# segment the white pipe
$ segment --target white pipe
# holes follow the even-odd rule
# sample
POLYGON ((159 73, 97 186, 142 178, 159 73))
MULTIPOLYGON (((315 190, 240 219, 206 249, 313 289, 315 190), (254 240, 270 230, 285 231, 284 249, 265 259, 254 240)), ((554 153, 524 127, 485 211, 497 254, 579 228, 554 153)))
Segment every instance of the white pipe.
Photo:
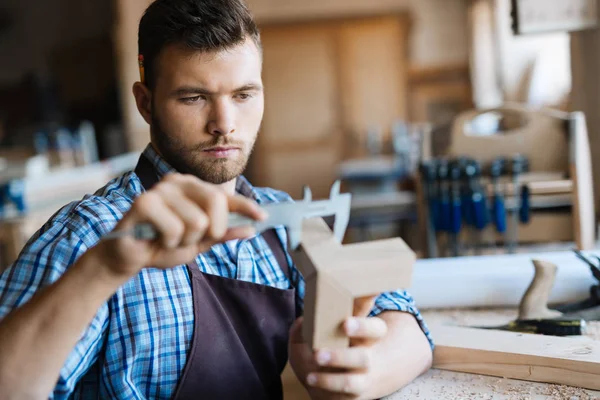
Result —
MULTIPOLYGON (((480 307, 517 307, 534 275, 533 259, 542 259, 556 264, 558 268, 554 285, 549 300, 550 305, 576 301, 588 298, 591 285, 599 284, 593 277, 589 267, 575 256, 573 252, 563 251, 543 253, 504 255, 478 256, 418 260, 415 266, 412 285, 408 290, 415 300, 417 307, 421 309, 480 307)), ((586 252, 587 256, 598 252, 586 252)))

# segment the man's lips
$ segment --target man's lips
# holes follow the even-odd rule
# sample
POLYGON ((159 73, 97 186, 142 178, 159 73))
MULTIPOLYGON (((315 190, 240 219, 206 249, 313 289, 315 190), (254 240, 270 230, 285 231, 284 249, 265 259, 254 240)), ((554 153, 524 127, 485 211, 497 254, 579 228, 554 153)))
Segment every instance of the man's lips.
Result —
POLYGON ((216 152, 220 151, 239 150, 239 148, 238 147, 228 146, 225 146, 221 147, 215 147, 203 150, 206 151, 216 151, 216 152))
POLYGON ((203 152, 211 156, 219 158, 223 158, 227 157, 232 156, 240 150, 238 147, 222 146, 224 147, 215 147, 203 150, 203 152))

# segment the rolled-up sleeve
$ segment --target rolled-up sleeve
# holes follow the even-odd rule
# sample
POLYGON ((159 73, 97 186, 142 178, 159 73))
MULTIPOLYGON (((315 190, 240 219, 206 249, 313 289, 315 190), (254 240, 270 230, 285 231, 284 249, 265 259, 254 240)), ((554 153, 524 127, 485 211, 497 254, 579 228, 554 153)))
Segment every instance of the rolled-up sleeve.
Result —
MULTIPOLYGON (((40 289, 51 284, 60 278, 64 273, 88 248, 80 238, 61 223, 54 223, 41 230, 30 240, 20 254, 17 260, 5 271, 0 276, 0 321, 13 310, 23 305, 40 289)), ((68 357, 62 368, 54 392, 50 398, 57 399, 68 398, 81 378, 97 360, 102 347, 103 340, 107 330, 108 322, 108 307, 105 303, 98 311, 90 324, 82 333, 78 342, 68 357)))
POLYGON ((385 311, 399 311, 412 314, 416 319, 427 338, 432 349, 434 348, 434 343, 429 329, 423 317, 418 309, 412 296, 407 291, 401 290, 384 293, 377 297, 375 304, 370 313, 369 316, 376 316, 385 311))

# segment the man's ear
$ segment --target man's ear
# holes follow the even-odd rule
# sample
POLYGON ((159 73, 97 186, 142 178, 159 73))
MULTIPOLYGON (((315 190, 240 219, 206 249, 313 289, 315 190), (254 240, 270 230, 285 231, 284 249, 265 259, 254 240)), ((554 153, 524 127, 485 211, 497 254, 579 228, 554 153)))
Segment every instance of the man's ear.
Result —
POLYGON ((135 98, 137 107, 139 112, 146 122, 151 126, 152 116, 151 104, 152 100, 152 94, 146 85, 140 82, 136 82, 133 86, 132 90, 135 98))

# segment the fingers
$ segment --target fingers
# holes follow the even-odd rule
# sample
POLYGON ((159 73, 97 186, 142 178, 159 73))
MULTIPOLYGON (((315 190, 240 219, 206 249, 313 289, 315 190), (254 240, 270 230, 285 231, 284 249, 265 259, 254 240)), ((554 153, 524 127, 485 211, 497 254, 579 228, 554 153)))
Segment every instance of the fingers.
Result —
POLYGON ((347 319, 344 323, 343 327, 344 331, 349 338, 354 339, 377 340, 382 339, 387 333, 387 324, 383 319, 375 317, 363 318, 352 317, 347 319))
POLYGON ((368 369, 371 365, 371 360, 370 351, 365 347, 355 347, 353 348, 349 348, 330 350, 320 350, 315 353, 315 361, 319 366, 326 367, 330 367, 346 369, 368 369))
POLYGON ((191 176, 176 174, 169 174, 154 189, 142 195, 134 205, 134 212, 137 216, 136 221, 151 222, 159 232, 162 244, 168 248, 194 246, 206 247, 206 244, 212 244, 228 240, 245 238, 254 234, 254 230, 248 227, 228 229, 229 212, 236 212, 260 221, 266 217, 265 212, 253 201, 242 196, 229 196, 219 188, 191 176))
POLYGON ((209 221, 208 217, 199 207, 186 197, 183 193, 177 186, 170 184, 166 184, 160 189, 169 191, 169 195, 163 196, 163 200, 178 217, 184 225, 185 228, 179 245, 184 247, 198 243, 204 236, 209 225, 209 221))
POLYGON ((135 215, 137 220, 150 223, 158 230, 161 243, 165 248, 174 248, 178 246, 185 231, 185 225, 177 214, 165 203, 160 195, 156 193, 152 193, 148 192, 138 198, 132 209, 135 215))
POLYGON ((310 386, 331 392, 340 393, 357 396, 365 392, 368 388, 368 377, 364 374, 358 373, 354 374, 350 373, 310 373, 306 379, 306 383, 310 386))
POLYGON ((227 196, 228 203, 228 207, 230 212, 235 212, 256 220, 264 220, 267 216, 264 210, 254 201, 238 194, 233 196, 227 196))
POLYGON ((261 220, 266 217, 264 211, 260 208, 256 202, 239 195, 228 195, 220 189, 193 176, 187 175, 172 174, 165 179, 165 183, 178 186, 189 199, 198 206, 205 215, 208 222, 205 233, 205 240, 221 240, 228 231, 228 216, 230 212, 236 212, 256 220, 261 220))
POLYGON ((364 317, 368 316, 374 305, 376 300, 377 296, 365 296, 367 297, 362 297, 354 299, 353 308, 353 316, 360 317, 364 317))

